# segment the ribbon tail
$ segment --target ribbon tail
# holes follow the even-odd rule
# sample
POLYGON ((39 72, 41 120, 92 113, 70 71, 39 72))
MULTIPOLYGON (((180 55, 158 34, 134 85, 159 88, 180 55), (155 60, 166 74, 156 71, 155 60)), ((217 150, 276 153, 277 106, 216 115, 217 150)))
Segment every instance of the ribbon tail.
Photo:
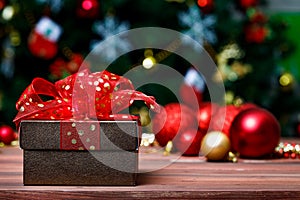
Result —
POLYGON ((113 97, 111 103, 113 115, 115 113, 117 113, 125 109, 131 105, 135 100, 141 100, 145 102, 146 106, 155 112, 160 112, 160 105, 156 103, 155 98, 152 96, 148 96, 141 92, 133 90, 121 90, 123 91, 118 91, 113 93, 113 97))

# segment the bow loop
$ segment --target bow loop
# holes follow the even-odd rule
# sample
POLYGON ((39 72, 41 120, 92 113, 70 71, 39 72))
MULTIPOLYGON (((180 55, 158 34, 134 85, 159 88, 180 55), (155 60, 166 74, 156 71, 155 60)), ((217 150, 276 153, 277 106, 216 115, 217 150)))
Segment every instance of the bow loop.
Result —
MULTIPOLYGON (((104 120, 107 119, 111 120, 116 115, 118 119, 122 117, 118 112, 130 106, 134 100, 143 100, 147 106, 157 112, 159 112, 160 106, 155 102, 155 98, 134 90, 134 88, 130 80, 106 71, 91 73, 86 69, 63 79, 58 81, 54 84, 41 78, 35 78, 29 86, 24 91, 16 104, 16 107, 19 112, 13 121, 18 125, 22 119, 53 119, 57 120, 61 119, 78 118, 95 118, 104 120), (41 98, 44 94, 52 99, 45 101, 41 98)), ((122 116, 124 118, 128 118, 128 116, 122 116)))

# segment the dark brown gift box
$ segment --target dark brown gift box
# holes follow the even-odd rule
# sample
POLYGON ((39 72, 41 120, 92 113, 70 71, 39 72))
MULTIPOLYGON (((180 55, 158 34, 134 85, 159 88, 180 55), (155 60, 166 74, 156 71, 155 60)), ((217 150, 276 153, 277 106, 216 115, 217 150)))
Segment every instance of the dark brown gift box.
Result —
POLYGON ((24 185, 122 185, 126 186, 136 185, 136 180, 138 168, 138 155, 139 137, 140 133, 137 121, 68 121, 34 120, 23 120, 20 124, 20 146, 24 151, 23 180, 24 185))

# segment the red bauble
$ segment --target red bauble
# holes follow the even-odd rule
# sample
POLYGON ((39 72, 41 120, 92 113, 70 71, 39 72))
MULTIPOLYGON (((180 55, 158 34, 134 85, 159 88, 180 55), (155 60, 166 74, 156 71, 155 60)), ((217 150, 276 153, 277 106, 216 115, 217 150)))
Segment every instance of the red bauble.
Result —
POLYGON ((201 131, 196 129, 188 129, 188 130, 181 132, 174 138, 173 143, 175 148, 184 155, 189 156, 195 156, 199 154, 202 138, 203 138, 205 134, 201 131))
POLYGON ((211 12, 213 10, 214 6, 214 1, 212 0, 197 0, 197 4, 203 13, 207 13, 206 14, 211 12))
POLYGON ((267 16, 263 13, 259 11, 257 11, 251 15, 250 18, 250 22, 253 23, 263 24, 267 22, 268 20, 267 16))
POLYGON ((6 0, 0 0, 0 10, 1 10, 5 7, 7 3, 6 0))
POLYGON ((74 74, 74 73, 78 72, 79 69, 81 65, 84 60, 83 56, 80 54, 75 54, 75 52, 72 56, 71 60, 67 63, 67 70, 70 74, 74 74))
POLYGON ((245 32, 245 38, 247 42, 252 43, 256 43, 260 44, 260 43, 264 42, 268 34, 269 30, 264 26, 254 23, 247 26, 246 25, 245 32))
POLYGON ((7 145, 9 145, 12 141, 16 139, 16 135, 15 134, 14 129, 7 125, 4 125, 0 126, 0 142, 2 142, 7 145))
POLYGON ((198 113, 197 112, 198 125, 200 129, 206 132, 207 131, 208 131, 212 117, 217 113, 218 109, 218 105, 214 103, 208 102, 202 102, 204 103, 200 103, 199 108, 200 106, 198 113))
POLYGON ((64 78, 64 75, 68 74, 68 75, 76 73, 79 69, 80 68, 83 61, 84 60, 82 55, 80 54, 76 54, 74 53, 71 58, 69 62, 68 62, 61 58, 57 58, 50 66, 49 69, 51 74, 54 79, 60 79, 64 78))
POLYGON ((250 7, 254 7, 258 4, 258 0, 239 0, 239 4, 242 8, 246 9, 250 7))
POLYGON ((196 130, 198 126, 197 124, 197 120, 195 112, 185 105, 177 103, 171 103, 164 106, 164 109, 161 109, 161 112, 157 114, 153 117, 152 124, 153 132, 155 133, 155 137, 158 142, 161 146, 164 146, 170 141, 180 132, 182 132, 190 128, 195 128, 196 130))
POLYGON ((233 105, 230 105, 226 106, 220 107, 213 120, 214 120, 212 126, 212 130, 224 132, 222 133, 226 134, 229 138, 229 130, 232 122, 234 118, 239 112, 239 107, 233 105))
POLYGON ((230 136, 230 128, 234 119, 241 111, 251 108, 255 107, 257 106, 255 104, 247 103, 244 104, 237 106, 233 105, 229 105, 221 107, 220 107, 216 114, 214 115, 213 120, 212 126, 212 130, 224 132, 222 133, 226 134, 229 138, 230 136))
POLYGON ((179 92, 181 98, 184 104, 188 105, 190 108, 195 109, 199 109, 199 104, 202 100, 203 97, 202 92, 201 92, 195 88, 186 84, 182 84, 180 87, 179 92))
POLYGON ((188 105, 190 107, 195 110, 199 110, 199 103, 202 102, 203 94, 203 92, 205 88, 205 80, 201 74, 195 68, 191 67, 187 71, 185 75, 184 80, 179 90, 179 93, 182 100, 184 104, 188 105))
POLYGON ((230 130, 232 149, 238 151, 242 157, 260 157, 272 153, 279 142, 280 136, 280 126, 278 122, 274 116, 268 111, 264 109, 260 108, 252 108, 243 111, 237 115, 232 124, 230 130))
POLYGON ((99 15, 99 11, 100 5, 98 1, 99 0, 78 0, 78 6, 77 11, 76 11, 78 16, 84 18, 95 18, 99 15))
POLYGON ((66 60, 65 62, 62 58, 58 58, 50 65, 49 70, 51 74, 54 79, 62 79, 65 71, 66 71, 66 67, 67 65, 66 60))

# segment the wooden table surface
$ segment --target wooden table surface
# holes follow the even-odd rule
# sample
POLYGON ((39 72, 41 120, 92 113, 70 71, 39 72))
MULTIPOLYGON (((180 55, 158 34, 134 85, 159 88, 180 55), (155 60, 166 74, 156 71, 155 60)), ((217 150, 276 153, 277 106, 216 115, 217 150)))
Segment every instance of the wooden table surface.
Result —
POLYGON ((140 154, 139 162, 140 172, 138 178, 138 185, 133 187, 106 187, 66 186, 23 186, 22 179, 22 168, 23 164, 22 151, 19 147, 5 147, 0 149, 0 199, 103 199, 107 198, 122 199, 197 199, 201 198, 210 199, 272 199, 300 199, 300 159, 247 160, 243 160, 239 159, 239 163, 220 162, 208 162, 202 157, 181 157, 175 153, 168 156, 164 156, 161 151, 153 151, 148 147, 142 150, 140 154))

